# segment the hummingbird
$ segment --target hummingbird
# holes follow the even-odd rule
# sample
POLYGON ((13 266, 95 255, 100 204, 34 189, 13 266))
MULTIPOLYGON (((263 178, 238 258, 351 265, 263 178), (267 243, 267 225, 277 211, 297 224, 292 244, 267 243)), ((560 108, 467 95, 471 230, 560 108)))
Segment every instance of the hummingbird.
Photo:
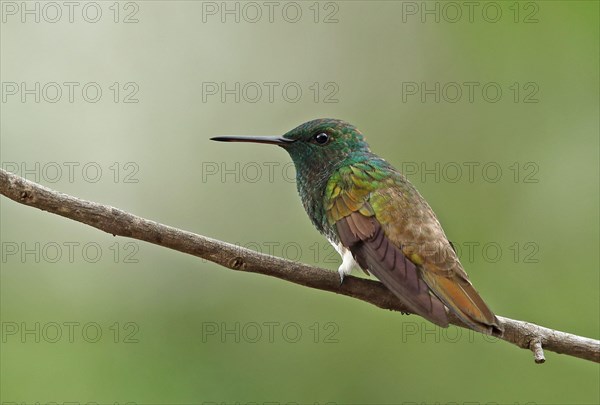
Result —
POLYGON ((323 118, 306 122, 281 136, 217 136, 210 140, 229 142, 247 142, 277 145, 288 152, 295 166, 297 189, 303 205, 314 226, 325 236, 341 256, 342 262, 338 270, 341 281, 357 266, 368 275, 372 274, 386 286, 409 310, 442 327, 448 327, 448 312, 452 312, 472 329, 487 334, 501 331, 498 320, 472 285, 451 243, 446 236, 433 210, 408 179, 388 162, 371 151, 362 133, 354 126, 342 120, 323 118))

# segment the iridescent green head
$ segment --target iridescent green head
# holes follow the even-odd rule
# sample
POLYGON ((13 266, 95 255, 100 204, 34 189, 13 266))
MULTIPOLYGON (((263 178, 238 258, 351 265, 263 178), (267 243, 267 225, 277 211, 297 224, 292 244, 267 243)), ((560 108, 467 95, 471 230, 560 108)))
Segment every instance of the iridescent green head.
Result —
POLYGON ((335 172, 341 167, 363 161, 378 158, 372 154, 360 131, 349 123, 335 119, 316 119, 300 125, 280 137, 260 137, 222 136, 211 139, 219 141, 264 143, 278 145, 287 151, 293 160, 296 170, 297 187, 304 206, 312 221, 319 230, 333 238, 333 233, 328 227, 324 206, 324 199, 327 183, 335 172))
POLYGON ((337 165, 349 159, 355 160, 358 155, 370 152, 362 134, 357 128, 346 122, 335 119, 317 119, 302 124, 285 134, 283 138, 295 141, 284 146, 292 158, 297 168, 300 169, 305 166, 315 166, 319 167, 337 165))
POLYGON ((281 137, 253 137, 225 136, 210 138, 218 141, 249 142, 275 144, 285 149, 290 155, 298 171, 314 171, 309 169, 319 168, 321 170, 338 166, 346 162, 361 160, 360 158, 366 154, 371 154, 362 134, 356 127, 342 120, 325 118, 306 122, 291 130, 281 137))

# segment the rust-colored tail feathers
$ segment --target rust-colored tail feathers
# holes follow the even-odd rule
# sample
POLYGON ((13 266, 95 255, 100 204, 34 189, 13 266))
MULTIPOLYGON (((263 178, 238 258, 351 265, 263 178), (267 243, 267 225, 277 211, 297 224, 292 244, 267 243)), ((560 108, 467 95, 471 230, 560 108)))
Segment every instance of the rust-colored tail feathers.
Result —
POLYGON ((468 279, 461 277, 460 275, 448 276, 432 272, 421 272, 424 280, 439 299, 466 324, 475 330, 488 334, 495 332, 501 332, 498 320, 474 288, 468 279))

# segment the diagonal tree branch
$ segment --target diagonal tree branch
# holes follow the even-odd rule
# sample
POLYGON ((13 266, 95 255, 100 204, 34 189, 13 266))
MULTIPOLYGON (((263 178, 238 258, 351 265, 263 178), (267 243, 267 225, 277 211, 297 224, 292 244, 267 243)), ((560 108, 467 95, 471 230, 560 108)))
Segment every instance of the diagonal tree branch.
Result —
MULTIPOLYGON (((30 181, 0 168, 0 194, 22 204, 38 208, 91 226, 111 234, 137 239, 203 258, 233 270, 262 274, 278 278, 305 286, 348 296, 373 304, 381 308, 409 313, 389 290, 377 281, 348 276, 340 287, 337 273, 319 268, 271 256, 148 220, 113 207, 84 200, 58 192, 30 181)), ((533 352, 535 363, 543 363, 545 359, 543 349, 600 363, 600 341, 550 329, 530 323, 497 316, 504 331, 494 336, 533 352)), ((459 319, 450 314, 451 324, 467 328, 459 319)))

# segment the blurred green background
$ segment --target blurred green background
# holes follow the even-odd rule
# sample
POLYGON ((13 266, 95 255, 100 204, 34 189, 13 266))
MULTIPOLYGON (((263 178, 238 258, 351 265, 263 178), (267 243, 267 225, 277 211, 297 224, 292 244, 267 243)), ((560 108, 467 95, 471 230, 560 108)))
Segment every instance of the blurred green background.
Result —
MULTIPOLYGON (((207 141, 218 134, 281 134, 304 121, 319 117, 340 117, 362 128, 372 149, 403 170, 435 209, 476 287, 497 314, 599 339, 599 34, 597 1, 480 2, 464 3, 361 1, 264 3, 173 1, 75 3, 70 21, 68 6, 3 1, 1 33, 1 166, 62 192, 113 206, 170 225, 273 254, 335 270, 340 262, 326 242, 312 227, 298 199, 288 156, 281 149, 259 145, 226 145, 207 141)), ((232 272, 206 261, 141 242, 112 237, 78 223, 0 198, 2 244, 0 389, 2 402, 72 402, 173 404, 213 402, 340 403, 422 403, 599 404, 600 365, 548 352, 546 365, 535 365, 530 352, 456 328, 442 330, 418 317, 384 311, 359 301, 256 275, 232 272)))

